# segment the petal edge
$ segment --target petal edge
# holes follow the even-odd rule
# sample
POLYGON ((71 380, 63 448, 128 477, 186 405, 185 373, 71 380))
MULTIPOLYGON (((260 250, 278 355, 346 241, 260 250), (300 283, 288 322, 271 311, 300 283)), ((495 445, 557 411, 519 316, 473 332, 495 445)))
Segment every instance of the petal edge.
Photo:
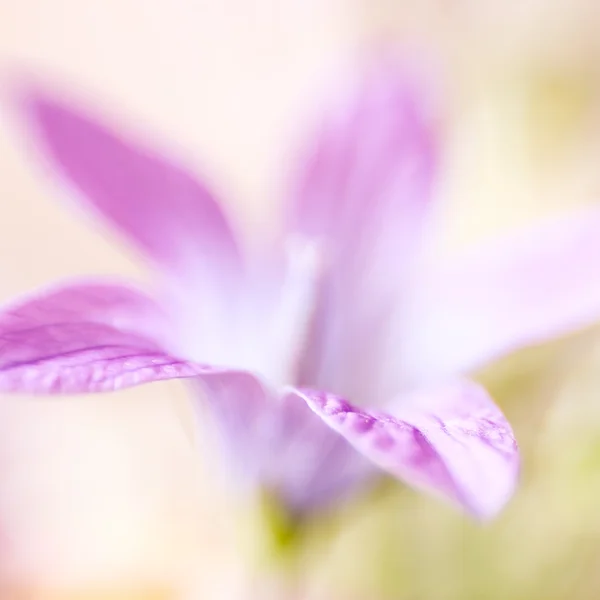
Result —
POLYGON ((449 499, 479 519, 486 520, 494 517, 508 501, 515 489, 519 472, 518 448, 509 424, 482 387, 471 382, 460 381, 444 387, 428 390, 421 390, 398 399, 388 412, 367 411, 354 407, 344 399, 324 393, 303 391, 304 398, 312 410, 343 436, 358 450, 386 471, 410 485, 449 499))
POLYGON ((194 376, 208 368, 171 357, 163 347, 164 321, 160 307, 149 297, 131 287, 100 281, 74 282, 42 291, 13 303, 0 313, 0 392, 21 392, 38 394, 81 393, 109 391, 157 380, 194 376))

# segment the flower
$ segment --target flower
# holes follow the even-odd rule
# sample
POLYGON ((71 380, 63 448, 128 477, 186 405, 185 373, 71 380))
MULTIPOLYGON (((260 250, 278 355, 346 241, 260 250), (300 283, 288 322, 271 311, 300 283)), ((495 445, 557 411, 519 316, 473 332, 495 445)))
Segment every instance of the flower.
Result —
POLYGON ((510 425, 484 389, 463 375, 505 353, 590 324, 600 312, 599 212, 591 209, 486 245, 463 257, 432 266, 422 258, 431 236, 433 185, 439 164, 436 138, 420 85, 407 70, 388 60, 358 70, 325 111, 310 145, 298 161, 279 230, 271 239, 244 244, 209 187, 164 155, 125 138, 52 93, 31 85, 20 97, 20 111, 50 163, 82 203, 124 235, 155 266, 157 291, 152 297, 134 286, 102 280, 68 282, 12 303, 0 315, 0 391, 61 394, 107 391, 164 379, 187 378, 197 402, 205 399, 240 483, 275 494, 293 514, 302 515, 336 501, 382 469, 406 483, 446 498, 481 520, 494 517, 512 495, 518 478, 519 454, 510 425))

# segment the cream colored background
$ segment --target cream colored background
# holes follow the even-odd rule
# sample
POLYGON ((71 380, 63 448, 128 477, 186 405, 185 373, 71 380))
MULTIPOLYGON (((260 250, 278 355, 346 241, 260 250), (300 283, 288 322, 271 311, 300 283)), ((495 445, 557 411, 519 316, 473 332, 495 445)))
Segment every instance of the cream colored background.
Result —
MULTIPOLYGON (((555 4, 549 13, 540 3, 528 3, 528 11, 502 11, 498 3, 410 3, 361 0, 206 1, 178 0, 0 0, 0 67, 5 71, 28 69, 70 87, 132 129, 154 137, 189 155, 248 223, 257 225, 268 218, 280 181, 277 170, 303 106, 326 68, 366 43, 393 38, 425 46, 448 71, 448 157, 443 195, 451 201, 445 241, 457 243, 574 203, 595 201, 599 187, 595 162, 596 134, 594 51, 594 3, 555 4), (545 80, 551 75, 565 94, 546 96, 545 80), (566 123, 550 141, 540 135, 560 121, 566 123), (529 119, 531 101, 541 122, 529 119), (536 110, 550 104, 549 118, 536 110)), ((237 568, 228 550, 230 522, 210 468, 196 464, 187 406, 177 384, 162 384, 108 397, 60 400, 6 399, 0 407, 0 566, 1 599, 26 588, 35 599, 60 594, 76 597, 168 597, 174 580, 197 577, 204 589, 220 589, 237 568)), ((138 264, 123 248, 82 222, 58 203, 7 126, 0 130, 0 299, 56 279, 77 274, 138 274, 138 264)))

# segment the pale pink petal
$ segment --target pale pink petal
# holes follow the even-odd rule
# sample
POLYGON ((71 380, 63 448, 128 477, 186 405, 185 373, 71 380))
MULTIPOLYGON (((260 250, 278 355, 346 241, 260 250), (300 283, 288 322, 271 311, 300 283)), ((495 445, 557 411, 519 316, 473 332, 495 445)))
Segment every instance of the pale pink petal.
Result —
POLYGON ((0 314, 0 392, 52 393, 79 393, 107 391, 157 380, 196 376, 210 369, 171 357, 162 347, 167 324, 159 307, 148 297, 134 289, 122 285, 98 282, 81 282, 43 291, 4 309, 0 314))
POLYGON ((314 299, 318 291, 318 265, 313 252, 306 248, 299 252, 291 248, 270 246, 270 253, 264 249, 250 261, 238 292, 220 300, 205 289, 201 295, 182 288, 176 295, 178 288, 171 286, 167 303, 172 310, 179 352, 197 362, 226 365, 234 369, 259 373, 273 385, 287 385, 296 376, 297 364, 304 346, 307 324, 310 320, 314 306, 314 299))
MULTIPOLYGON (((319 108, 322 113, 308 145, 304 149, 298 164, 288 216, 288 230, 301 235, 324 240, 330 251, 371 252, 370 248, 356 248, 356 242, 375 241, 383 232, 391 236, 395 232, 407 230, 421 214, 429 199, 436 162, 436 142, 424 85, 416 76, 415 71, 387 59, 356 68, 351 79, 339 83, 331 99, 319 108)), ((404 240, 394 239, 395 243, 402 245, 404 240)))
POLYGON ((546 341, 582 328, 600 320, 600 209, 593 208, 578 211, 523 230, 473 249, 460 258, 427 272, 407 296, 403 321, 400 325, 397 338, 405 382, 415 383, 470 371, 521 347, 546 341))
POLYGON ((301 391, 308 404, 326 423, 343 436, 358 450, 380 467, 412 486, 449 499, 478 518, 487 519, 496 515, 510 498, 516 486, 519 470, 518 448, 509 424, 482 387, 471 382, 461 381, 442 388, 426 390, 400 398, 386 413, 358 409, 339 397, 319 392, 301 391))
POLYGON ((224 449, 232 467, 230 471, 236 483, 252 493, 259 487, 281 501, 287 509, 298 517, 316 509, 323 509, 345 497, 377 472, 372 463, 360 455, 348 442, 315 416, 300 396, 286 393, 282 396, 266 387, 252 375, 241 371, 203 375, 194 381, 197 400, 206 399, 215 427, 213 431, 218 434, 217 442, 224 449))
POLYGON ((383 365, 381 354, 390 316, 397 308, 406 270, 415 254, 415 247, 429 202, 436 165, 436 147, 434 129, 426 105, 422 85, 407 68, 398 66, 390 59, 368 66, 350 85, 340 88, 337 102, 329 103, 310 147, 300 164, 291 204, 288 231, 316 246, 321 255, 324 272, 321 295, 314 319, 309 358, 303 366, 300 379, 308 386, 334 390, 343 395, 363 397, 364 381, 380 377, 369 371, 373 365, 383 365), (367 343, 373 364, 366 360, 364 348, 367 343))
POLYGON ((189 172, 158 151, 129 140, 74 106, 38 89, 31 89, 22 94, 22 108, 32 132, 55 169, 74 189, 80 199, 101 215, 132 242, 147 256, 169 271, 187 271, 194 266, 203 270, 227 270, 239 266, 239 252, 231 229, 216 199, 206 186, 189 172))

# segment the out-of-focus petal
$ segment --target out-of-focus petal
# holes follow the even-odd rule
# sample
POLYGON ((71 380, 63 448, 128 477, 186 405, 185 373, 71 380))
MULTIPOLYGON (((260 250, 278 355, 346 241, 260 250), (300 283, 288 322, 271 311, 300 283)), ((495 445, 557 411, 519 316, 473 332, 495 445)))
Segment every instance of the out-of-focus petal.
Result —
POLYGON ((256 254, 246 270, 238 292, 220 300, 205 290, 185 290, 172 287, 166 303, 173 313, 179 353, 198 362, 225 365, 237 370, 259 373, 273 385, 286 385, 294 379, 318 293, 320 267, 316 253, 309 247, 303 245, 299 252, 290 242, 282 246, 272 246, 256 254))
POLYGON ((600 210, 594 208, 581 210, 499 239, 470 251, 461 258, 425 273, 406 299, 405 312, 398 333, 403 374, 413 383, 467 372, 503 355, 527 345, 536 344, 587 326, 600 319, 600 210))
POLYGON ((326 423, 343 436, 358 450, 382 468, 410 485, 449 499, 478 518, 487 519, 495 516, 510 498, 517 482, 519 467, 518 449, 510 425, 482 387, 468 381, 461 381, 441 388, 426 390, 401 398, 386 413, 360 410, 339 397, 319 392, 301 391, 308 404, 326 423))
POLYGON ((79 393, 108 391, 157 380, 195 376, 209 369, 170 356, 163 348, 166 325, 161 309, 148 297, 132 288, 121 285, 98 282, 72 284, 41 292, 4 309, 0 314, 0 392, 56 393, 79 393))
POLYGON ((415 246, 429 201, 436 164, 435 135, 421 84, 412 72, 388 58, 368 66, 352 84, 340 88, 336 102, 330 103, 315 134, 313 143, 300 162, 290 208, 288 231, 315 244, 321 253, 326 270, 314 326, 310 356, 301 378, 305 384, 357 396, 357 378, 363 378, 364 350, 362 343, 368 341, 371 354, 378 351, 385 336, 390 312, 395 309, 405 270, 415 253, 415 246))
POLYGON ((30 89, 21 95, 21 106, 33 133, 52 165, 74 189, 80 198, 120 231, 147 256, 169 271, 190 270, 192 260, 197 269, 225 276, 229 270, 236 267, 240 257, 233 233, 216 199, 206 186, 189 172, 157 151, 129 141, 77 108, 40 89, 30 89))
POLYGON ((209 410, 216 424, 217 442, 222 445, 231 462, 236 482, 251 492, 259 488, 266 490, 282 501, 287 509, 299 517, 313 510, 322 509, 345 497, 376 472, 371 462, 359 454, 349 443, 314 414, 299 395, 286 393, 282 396, 266 387, 252 375, 243 371, 202 375, 194 381, 194 387, 207 399, 209 410))
MULTIPOLYGON (((423 86, 414 73, 388 58, 356 69, 357 75, 350 80, 341 82, 326 107, 298 164, 288 216, 288 229, 300 235, 323 240, 332 254, 370 252, 369 247, 357 248, 356 243, 374 242, 383 232, 390 236, 409 227, 421 214, 428 201, 436 162, 435 136, 426 105, 423 86)), ((402 245, 404 240, 394 235, 394 243, 402 245)))

